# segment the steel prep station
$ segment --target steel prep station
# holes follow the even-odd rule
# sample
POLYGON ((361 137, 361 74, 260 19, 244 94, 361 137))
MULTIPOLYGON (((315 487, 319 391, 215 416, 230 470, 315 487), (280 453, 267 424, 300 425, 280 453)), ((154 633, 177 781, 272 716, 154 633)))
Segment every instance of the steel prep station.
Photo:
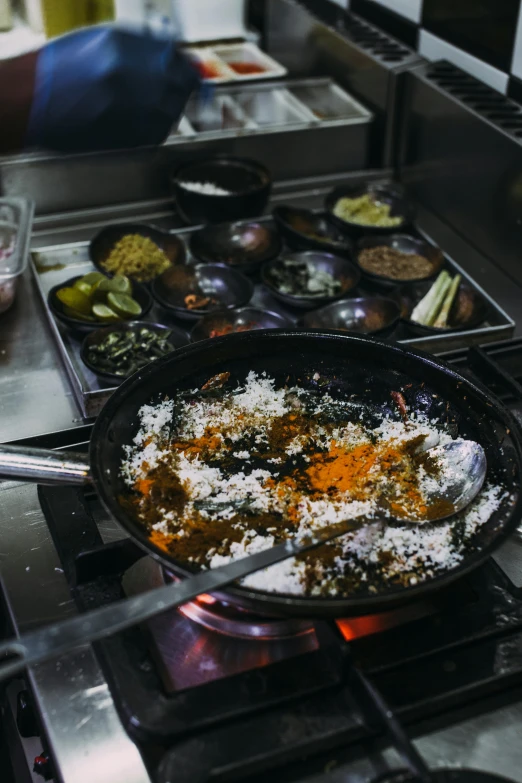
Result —
MULTIPOLYGON (((366 108, 349 119, 325 124, 326 128, 306 121, 238 128, 223 132, 195 132, 189 118, 159 149, 61 158, 39 153, 0 159, 1 194, 34 198, 36 205, 32 250, 71 244, 81 248, 104 224, 137 220, 172 230, 181 228, 168 188, 167 172, 192 155, 226 153, 258 158, 274 173, 274 186, 270 207, 285 203, 319 209, 327 192, 341 182, 397 179, 405 185, 417 205, 417 228, 460 264, 514 322, 514 336, 522 335, 522 267, 517 260, 522 242, 521 208, 516 199, 516 186, 522 176, 521 124, 503 122, 501 109, 494 120, 472 105, 475 80, 449 65, 431 65, 357 17, 311 2, 268 0, 262 38, 266 51, 289 70, 284 84, 332 79, 366 108)), ((0 320, 0 440, 68 447, 88 439, 89 423, 79 407, 43 309, 32 272, 29 268, 20 283, 15 306, 0 320)), ((113 783, 109 760, 117 759, 125 783, 146 783, 150 779, 135 748, 122 727, 102 671, 91 648, 69 655, 60 670, 54 662, 36 667, 28 676, 61 781, 113 783), (84 719, 95 708, 96 720, 84 719), (83 762, 77 763, 80 745, 83 762)), ((7 605, 17 631, 76 612, 33 486, 1 484, 0 567, 7 605)), ((518 739, 522 728, 522 697, 505 705, 493 703, 445 728, 416 727, 417 746, 430 764, 449 763, 480 768, 522 781, 522 753, 518 739)), ((496 557, 515 583, 522 586, 522 544, 514 539, 496 557)), ((330 771, 328 781, 345 781, 347 768, 353 780, 369 780, 377 770, 365 756, 330 771)), ((19 754, 34 755, 42 748, 38 739, 21 742, 19 754)), ((117 525, 106 519, 104 542, 118 539, 117 525)), ((11 690, 4 711, 7 721, 15 699, 11 690)), ((391 763, 393 754, 384 752, 382 764, 391 763)), ((234 98, 234 90, 222 88, 222 93, 234 98)), ((19 745, 13 722, 13 743, 19 745)))

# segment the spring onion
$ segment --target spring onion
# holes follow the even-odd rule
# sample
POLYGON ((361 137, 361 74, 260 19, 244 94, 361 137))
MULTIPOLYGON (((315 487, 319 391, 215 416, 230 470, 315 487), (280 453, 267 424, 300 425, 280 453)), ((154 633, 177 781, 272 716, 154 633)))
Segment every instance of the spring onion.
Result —
POLYGON ((447 328, 448 324, 448 319, 450 311, 459 287, 461 279, 461 275, 457 274, 452 281, 439 313, 433 324, 434 327, 441 328, 447 328))
POLYGON ((456 275, 453 279, 445 269, 440 274, 425 296, 420 301, 413 310, 410 317, 411 320, 426 326, 432 326, 436 328, 447 328, 450 311, 458 291, 461 280, 461 275, 456 275))
POLYGON ((413 310, 410 317, 414 321, 423 324, 427 324, 427 318, 436 300, 438 293, 446 281, 450 279, 448 272, 444 270, 440 273, 435 282, 424 297, 420 301, 413 310))

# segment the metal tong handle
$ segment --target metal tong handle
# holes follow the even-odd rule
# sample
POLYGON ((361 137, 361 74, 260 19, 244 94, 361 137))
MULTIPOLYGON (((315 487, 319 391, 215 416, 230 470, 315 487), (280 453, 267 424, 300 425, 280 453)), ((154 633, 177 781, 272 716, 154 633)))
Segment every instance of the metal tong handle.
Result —
POLYGON ((56 451, 37 448, 4 445, 0 445, 0 479, 14 479, 45 484, 69 484, 80 485, 89 483, 91 479, 89 458, 87 454, 71 452, 56 451))
POLYGON ((0 644, 0 657, 16 656, 15 660, 9 660, 0 663, 0 680, 13 676, 28 666, 66 653, 77 647, 109 636, 151 618, 156 615, 185 603, 201 594, 215 591, 256 571, 311 549, 370 523, 366 517, 338 524, 335 530, 331 528, 303 541, 294 538, 273 547, 218 568, 204 571, 179 583, 169 584, 148 592, 110 604, 106 606, 23 635, 19 638, 0 644))

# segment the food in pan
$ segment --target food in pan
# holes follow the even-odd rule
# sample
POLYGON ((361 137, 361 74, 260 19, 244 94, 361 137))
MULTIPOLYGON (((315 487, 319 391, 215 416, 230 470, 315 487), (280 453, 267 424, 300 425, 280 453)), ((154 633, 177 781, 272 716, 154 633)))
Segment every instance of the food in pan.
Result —
POLYGON ((193 62, 202 79, 215 79, 223 76, 223 70, 220 66, 219 63, 208 60, 199 60, 194 58, 193 62))
POLYGON ((152 542, 170 553, 178 561, 213 568, 275 544, 287 538, 353 518, 365 517, 371 524, 306 555, 282 563, 248 577, 243 584, 266 591, 310 595, 349 595, 359 592, 376 592, 384 584, 411 585, 451 568, 461 562, 470 539, 500 505, 503 489, 487 483, 471 505, 447 521, 419 526, 389 520, 403 511, 422 521, 451 511, 446 500, 427 507, 425 497, 434 481, 444 487, 444 477, 456 468, 442 450, 431 450, 453 440, 448 432, 419 413, 410 414, 399 391, 382 410, 367 408, 349 396, 329 392, 318 372, 304 384, 286 386, 263 374, 250 373, 242 384, 224 372, 196 389, 142 406, 139 412, 140 426, 131 446, 126 447, 120 470, 131 493, 122 502, 145 528, 152 542))
POLYGON ((234 61, 230 62, 227 62, 228 67, 232 69, 235 72, 240 75, 252 75, 265 73, 266 69, 260 65, 256 63, 243 61, 234 61))
POLYGON ((151 280, 167 269, 172 264, 166 255, 150 238, 137 234, 129 234, 122 237, 114 246, 107 257, 100 265, 104 270, 110 273, 129 276, 140 282, 146 282, 151 280))
POLYGON ((415 253, 406 253, 385 245, 363 249, 359 254, 358 259, 359 266, 365 271, 377 275, 400 281, 417 280, 429 277, 433 271, 433 265, 427 258, 415 253))
POLYGON ((271 265, 267 273, 267 277, 272 284, 280 293, 300 297, 325 297, 334 296, 340 292, 342 288, 341 282, 335 279, 331 273, 317 267, 312 263, 306 261, 294 259, 280 259, 271 265))
POLYGON ((453 303, 458 292, 461 280, 461 276, 459 273, 452 278, 446 270, 443 270, 429 290, 412 311, 410 319, 420 324, 437 328, 449 328, 448 320, 453 303))
POLYGON ((74 285, 61 288, 56 292, 56 296, 63 306, 64 313, 70 317, 84 321, 114 322, 140 316, 142 311, 141 307, 137 301, 132 298, 132 282, 126 277, 118 275, 110 279, 98 272, 92 272, 75 281, 74 285))
POLYGON ((367 193, 361 196, 353 198, 345 197, 340 198, 335 204, 333 212, 335 216, 344 221, 358 224, 363 226, 388 227, 393 227, 401 225, 404 221, 402 216, 391 216, 391 208, 389 204, 377 200, 370 194, 367 193))
POLYGON ((126 377, 152 361, 171 352, 173 348, 169 341, 170 332, 163 331, 159 333, 144 326, 137 331, 131 330, 114 331, 108 334, 101 342, 91 345, 87 351, 87 359, 94 368, 101 372, 126 377))

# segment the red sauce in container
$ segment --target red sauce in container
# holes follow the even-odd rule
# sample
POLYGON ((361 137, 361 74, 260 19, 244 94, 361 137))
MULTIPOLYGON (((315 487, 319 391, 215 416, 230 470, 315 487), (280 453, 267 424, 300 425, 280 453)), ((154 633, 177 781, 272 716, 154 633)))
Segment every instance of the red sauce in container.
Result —
POLYGON ((216 65, 211 62, 200 61, 196 61, 195 65, 200 75, 204 79, 211 79, 220 77, 222 75, 219 69, 216 65))
POLYGON ((244 75, 259 74, 264 73, 266 69, 256 63, 246 62, 236 61, 238 62, 228 62, 227 65, 238 74, 244 75))

